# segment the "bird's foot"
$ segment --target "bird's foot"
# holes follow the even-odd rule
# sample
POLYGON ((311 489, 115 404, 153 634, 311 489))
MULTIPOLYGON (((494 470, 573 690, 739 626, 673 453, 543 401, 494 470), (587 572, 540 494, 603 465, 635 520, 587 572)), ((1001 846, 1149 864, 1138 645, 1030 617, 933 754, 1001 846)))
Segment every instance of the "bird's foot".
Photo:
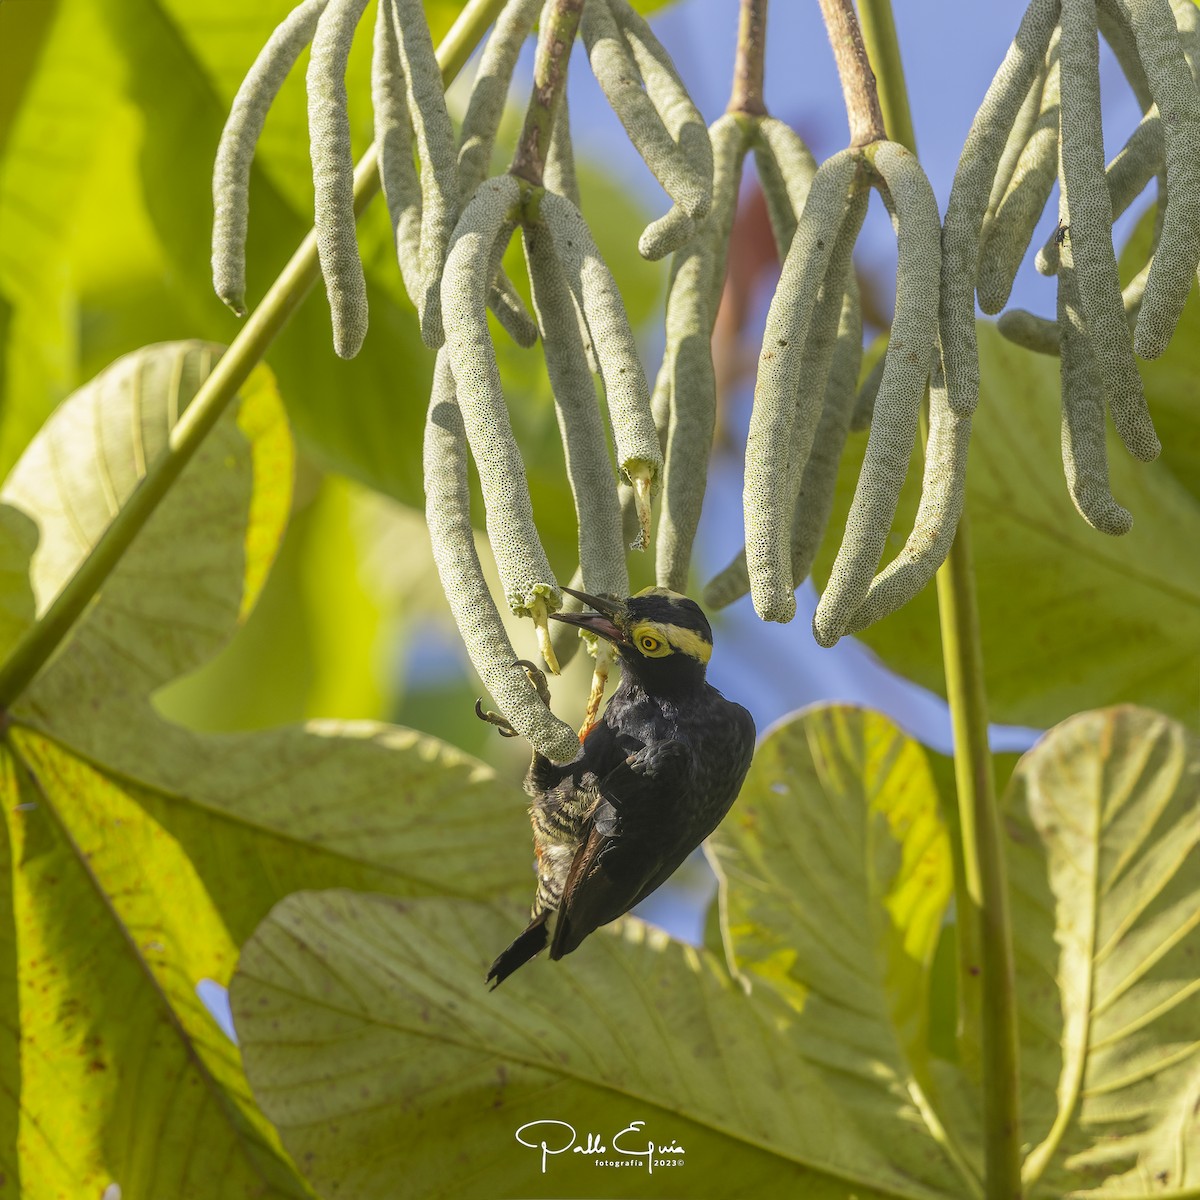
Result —
POLYGON ((540 670, 532 661, 517 659, 514 664, 523 668, 527 677, 537 692, 543 703, 549 708, 551 701, 551 697, 545 673, 540 670))
POLYGON ((518 733, 508 720, 502 714, 483 708, 481 699, 477 698, 475 705, 475 713, 478 718, 495 726, 502 737, 510 738, 517 737, 518 733))
MULTIPOLYGON (((518 659, 514 664, 523 668, 530 682, 537 692, 539 697, 546 706, 550 707, 551 697, 545 674, 531 661, 518 659)), ((495 726, 502 736, 511 738, 519 736, 517 731, 504 715, 483 708, 482 699, 476 699, 475 712, 478 718, 495 726)))

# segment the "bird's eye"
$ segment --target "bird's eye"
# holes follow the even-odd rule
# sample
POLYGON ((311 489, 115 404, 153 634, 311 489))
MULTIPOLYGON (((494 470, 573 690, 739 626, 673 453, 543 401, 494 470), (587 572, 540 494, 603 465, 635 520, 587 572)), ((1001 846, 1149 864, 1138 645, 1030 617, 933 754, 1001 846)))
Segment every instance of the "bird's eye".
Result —
POLYGON ((640 646, 642 650, 651 653, 655 651, 659 648, 660 644, 659 639, 646 635, 640 638, 640 646))

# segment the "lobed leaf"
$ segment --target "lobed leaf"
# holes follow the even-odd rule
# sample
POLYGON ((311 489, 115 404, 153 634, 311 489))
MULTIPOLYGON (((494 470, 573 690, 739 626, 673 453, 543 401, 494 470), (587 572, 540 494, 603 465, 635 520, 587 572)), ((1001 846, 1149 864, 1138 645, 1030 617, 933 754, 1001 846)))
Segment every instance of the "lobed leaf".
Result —
POLYGON ((406 903, 341 891, 299 893, 278 906, 246 946, 232 987, 235 1018, 254 1092, 318 1190, 368 1200, 390 1196, 402 1170, 408 1195, 507 1196, 583 1194, 723 1196, 787 1190, 814 1197, 963 1196, 977 1191, 930 1129, 935 1122, 904 1060, 921 1025, 927 969, 948 893, 948 847, 924 753, 883 717, 834 708, 792 719, 767 736, 717 849, 735 961, 752 985, 745 992, 712 953, 677 945, 633 919, 598 935, 563 963, 536 961, 491 994, 483 986, 485 967, 519 922, 478 906, 435 900, 406 903), (513 1136, 525 1122, 552 1119, 610 1138, 633 1120, 645 1120, 644 1140, 682 1145, 687 1165, 670 1171, 602 1170, 572 1152, 541 1162, 513 1136), (800 908, 806 909, 799 942, 787 940, 800 908), (862 950, 868 964, 860 975, 844 965, 862 950))
POLYGON ((1030 1151, 1022 1174, 1032 1197, 1143 1195, 1152 1178, 1156 1195, 1193 1195, 1200 1184, 1200 1130, 1194 1117, 1200 1064, 1200 995, 1195 966, 1200 939, 1200 740, 1159 714, 1131 707, 1076 715, 1051 731, 1019 765, 1011 781, 1006 809, 1025 1084, 1021 1107, 1030 1151))
MULTIPOLYGON (((0 1185, 32 1199, 101 1192, 115 1182, 129 1195, 213 1197, 309 1195, 247 1089, 237 1052, 198 999, 199 982, 227 982, 239 944, 282 895, 304 884, 371 886, 404 894, 456 891, 473 898, 527 892, 527 863, 496 858, 493 847, 528 837, 521 803, 481 765, 421 734, 369 724, 318 723, 260 734, 201 736, 159 719, 149 704, 149 691, 212 654, 246 615, 264 580, 289 508, 292 448, 270 375, 262 368, 216 426, 49 665, 12 707, 0 747, 0 880, 0 1019, 21 1038, 0 1062, 0 1185)), ((160 454, 219 348, 180 342, 131 354, 67 401, 26 451, 3 490, 0 526, 0 632, 21 632, 79 565, 160 454)))

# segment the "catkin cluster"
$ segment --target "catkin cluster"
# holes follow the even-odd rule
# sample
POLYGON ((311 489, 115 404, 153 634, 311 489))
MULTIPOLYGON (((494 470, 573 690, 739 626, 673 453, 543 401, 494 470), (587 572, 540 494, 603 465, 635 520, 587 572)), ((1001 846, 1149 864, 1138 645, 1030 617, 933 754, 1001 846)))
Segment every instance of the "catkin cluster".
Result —
MULTIPOLYGON (((445 370, 431 404, 444 406, 446 388, 453 387, 462 436, 477 467, 491 545, 507 602, 514 613, 533 617, 547 664, 557 670, 556 649, 569 654, 579 638, 551 642, 546 620, 564 601, 537 534, 521 452, 514 437, 485 312, 501 258, 514 233, 520 228, 536 322, 545 354, 577 516, 579 565, 571 585, 593 594, 628 595, 626 552, 629 532, 618 483, 621 479, 641 545, 648 541, 651 495, 658 487, 663 460, 646 381, 623 302, 579 209, 567 111, 560 99, 548 113, 532 108, 512 172, 487 178, 495 130, 517 54, 540 6, 514 0, 504 10, 485 51, 460 140, 459 169, 464 206, 450 239, 440 290, 445 370), (605 405, 597 400, 596 375, 600 382, 605 405)), ((712 200, 712 166, 708 135, 660 45, 624 0, 586 0, 580 22, 594 62, 623 54, 646 87, 635 100, 624 87, 610 91, 610 99, 676 205, 652 230, 691 233, 712 200)), ((484 680, 497 679, 494 698, 511 725, 550 758, 570 757, 560 730, 514 663, 508 641, 494 636, 498 615, 482 633, 475 612, 486 605, 476 563, 453 549, 470 536, 469 512, 459 505, 454 539, 442 541, 431 514, 443 502, 438 455, 455 450, 431 415, 426 448, 427 493, 439 570, 465 640, 484 680), (470 614, 455 603, 453 593, 464 586, 463 569, 472 574, 470 614)), ((594 720, 613 655, 607 643, 591 646, 597 659, 586 724, 594 720)), ((557 0, 543 9, 539 64, 556 37, 557 0)), ((535 106, 543 66, 535 68, 535 106)))
MULTIPOLYGON (((723 606, 749 590, 763 620, 790 621, 796 612, 795 590, 808 574, 828 523, 840 457, 850 428, 870 426, 867 448, 839 552, 813 621, 816 639, 825 646, 893 611, 926 585, 949 549, 962 508, 970 417, 950 409, 941 369, 936 303, 940 271, 940 225, 934 193, 914 156, 898 144, 885 141, 835 154, 814 172, 810 162, 776 153, 773 164, 757 160, 777 241, 786 250, 781 277, 767 317, 747 444, 744 495, 746 549, 704 589, 708 604, 723 606), (856 393, 862 334, 851 254, 873 189, 878 191, 894 221, 899 253, 895 318, 887 353, 860 393, 856 393), (895 559, 878 571, 916 438, 923 395, 931 383, 931 422, 922 498, 911 535, 895 559)), ((672 460, 668 454, 666 487, 670 488, 672 460)))
POLYGON ((639 240, 639 251, 647 258, 655 261, 679 249, 694 236, 697 224, 707 216, 713 200, 714 156, 708 131, 665 49, 627 0, 585 0, 580 27, 595 77, 636 148, 674 203, 666 215, 649 225, 639 240))
MULTIPOLYGON (((402 279, 418 314, 424 344, 437 349, 444 339, 440 307, 440 286, 451 235, 463 206, 485 172, 518 50, 540 10, 540 0, 511 4, 500 18, 490 55, 482 65, 479 98, 464 122, 460 149, 446 106, 441 74, 420 0, 379 0, 375 22, 371 75, 376 158, 391 221, 402 279)), ((252 158, 270 106, 305 47, 312 44, 306 79, 318 254, 331 312, 335 349, 341 357, 352 358, 361 347, 368 321, 365 279, 356 236, 355 179, 344 76, 352 42, 368 0, 304 0, 273 33, 241 85, 219 143, 214 173, 213 275, 215 292, 241 316, 245 313, 245 257, 252 158)), ((516 342, 528 346, 536 339, 536 326, 509 282, 500 273, 489 285, 489 304, 516 342)))
MULTIPOLYGON (((705 602, 718 608, 748 591, 761 618, 787 622, 828 527, 840 461, 850 431, 869 430, 861 469, 834 565, 814 618, 815 638, 826 646, 894 611, 926 586, 949 552, 963 507, 968 440, 979 388, 974 299, 989 313, 1001 310, 1057 180, 1061 195, 1057 226, 1038 255, 1038 269, 1059 279, 1055 321, 1014 310, 1000 320, 1005 335, 1062 359, 1062 461, 1075 506, 1096 529, 1122 534, 1132 519, 1109 492, 1105 410, 1134 456, 1150 460, 1159 450, 1133 355, 1159 355, 1172 335, 1200 257, 1200 15, 1190 0, 1033 0, 975 119, 958 167, 944 222, 917 158, 872 129, 819 167, 794 131, 747 102, 706 128, 666 52, 627 0, 508 0, 485 46, 460 133, 456 138, 420 0, 378 0, 372 72, 376 154, 403 278, 428 346, 439 349, 424 449, 429 526, 443 586, 475 665, 512 727, 553 760, 572 757, 576 744, 517 661, 473 547, 466 468, 474 459, 504 598, 514 615, 532 617, 547 665, 578 647, 575 635, 551 642, 547 618, 565 603, 536 530, 524 460, 514 435, 487 318, 489 308, 519 345, 543 344, 578 521, 578 565, 570 586, 596 594, 627 594, 626 548, 649 545, 651 495, 662 490, 655 563, 659 585, 686 591, 717 404, 711 346, 743 163, 753 153, 783 266, 764 332, 745 459, 745 550, 705 588, 705 602), (563 85, 577 27, 596 78, 672 206, 643 232, 638 247, 651 260, 672 253, 664 360, 651 398, 621 297, 581 214, 563 85), (863 330, 852 256, 872 190, 889 211, 899 244, 895 314, 887 351, 858 387, 863 330), (1109 41, 1144 113, 1122 150, 1105 165, 1099 110, 1098 36, 1109 41), (1152 256, 1122 294, 1112 244, 1112 222, 1153 179, 1159 195, 1152 256), (518 151, 508 174, 492 175, 493 150, 517 59, 535 24, 541 24, 534 86, 518 151), (903 549, 881 565, 928 395, 921 500, 903 549), (529 274, 532 315, 499 264, 518 229, 529 274)), ((270 103, 306 45, 317 241, 339 355, 354 355, 366 331, 366 293, 355 235, 354 189, 344 77, 349 48, 367 0, 304 0, 274 32, 240 89, 219 147, 214 182, 214 281, 219 295, 241 313, 250 161, 270 103)), ((591 646, 597 660, 588 720, 594 719, 612 653, 606 643, 591 646)))
POLYGON ((945 372, 951 403, 960 412, 972 409, 980 385, 972 300, 990 314, 1002 310, 1056 180, 1061 188, 1056 226, 1037 256, 1037 269, 1058 279, 1057 315, 1053 322, 1016 308, 1003 314, 998 325, 1004 335, 1029 349, 1061 356, 1063 464, 1070 494, 1078 511, 1095 529, 1114 535, 1129 531, 1133 517, 1111 496, 1105 433, 1105 410, 1130 454, 1146 462, 1158 455, 1160 444, 1147 408, 1135 356, 1154 357, 1166 350, 1200 260, 1200 16, 1192 0, 1033 0, 972 126, 953 185, 943 232, 942 323, 947 345, 945 372), (1107 166, 1101 127, 1098 36, 1109 43, 1143 109, 1142 120, 1107 166), (1151 258, 1122 291, 1112 240, 1112 222, 1156 179, 1158 198, 1151 258))
MULTIPOLYGON (((643 253, 655 258, 679 249, 695 236, 713 203, 713 155, 707 130, 663 46, 625 0, 511 0, 502 9, 482 54, 461 129, 455 137, 421 0, 378 0, 371 71, 376 157, 405 287, 418 312, 423 341, 440 352, 425 445, 430 528, 445 589, 476 666, 514 727, 551 758, 571 757, 570 746, 515 659, 475 557, 464 490, 467 448, 479 475, 491 543, 507 604, 515 614, 533 617, 547 665, 558 670, 546 619, 564 601, 534 524, 525 466, 513 433, 486 316, 489 307, 518 344, 530 346, 542 335, 579 523, 579 566, 572 583, 590 592, 627 595, 626 543, 649 544, 651 494, 658 489, 663 459, 645 380, 621 297, 580 213, 562 84, 577 23, 595 73, 619 118, 674 204, 641 238, 643 253), (520 50, 540 17, 542 33, 527 126, 511 174, 491 177, 494 145, 520 50), (517 228, 521 228, 535 315, 531 315, 499 263, 517 228)), ((348 55, 367 0, 304 0, 273 33, 240 88, 220 143, 214 177, 213 272, 217 294, 242 314, 250 165, 270 105, 307 44, 313 43, 307 77, 317 247, 332 315, 335 349, 346 358, 358 352, 367 328, 366 287, 355 234, 355 187, 344 77, 348 55)), ((612 657, 607 645, 594 648, 598 690, 612 657)), ((560 643, 566 653, 578 646, 577 637, 560 643)))

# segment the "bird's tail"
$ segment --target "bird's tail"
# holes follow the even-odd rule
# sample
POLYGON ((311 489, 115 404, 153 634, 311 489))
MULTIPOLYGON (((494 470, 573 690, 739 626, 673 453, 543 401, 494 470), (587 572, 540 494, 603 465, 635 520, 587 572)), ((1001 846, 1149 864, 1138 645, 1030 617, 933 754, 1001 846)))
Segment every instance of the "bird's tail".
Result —
POLYGON ((492 991, 511 974, 545 948, 550 937, 546 926, 551 913, 551 909, 543 909, 531 919, 525 930, 494 960, 485 981, 492 984, 492 991))

